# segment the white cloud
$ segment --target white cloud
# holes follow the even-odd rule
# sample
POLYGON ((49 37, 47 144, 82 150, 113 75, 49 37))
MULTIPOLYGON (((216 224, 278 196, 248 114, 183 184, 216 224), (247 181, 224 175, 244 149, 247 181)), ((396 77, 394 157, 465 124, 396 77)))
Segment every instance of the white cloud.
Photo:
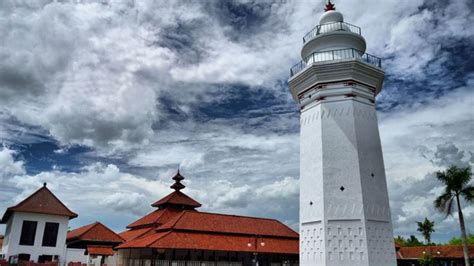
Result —
POLYGON ((12 176, 25 174, 26 172, 24 168, 24 163, 21 161, 15 161, 13 156, 17 153, 15 151, 10 149, 7 147, 3 146, 0 150, 0 180, 2 180, 2 183, 6 181, 7 177, 11 177, 12 176))
MULTIPOLYGON (((281 97, 279 82, 286 79, 289 67, 298 60, 302 35, 317 23, 323 4, 302 2, 229 3, 225 4, 182 2, 167 3, 152 1, 119 1, 102 3, 89 2, 69 3, 3 3, 2 16, 7 23, 1 23, 0 31, 4 37, 0 54, 1 62, 0 93, 10 113, 25 123, 41 126, 63 144, 79 144, 104 147, 112 152, 129 150, 134 147, 145 147, 156 132, 152 128, 163 119, 167 119, 165 114, 160 113, 158 98, 165 92, 189 114, 189 107, 207 99, 217 101, 227 96, 223 90, 220 96, 209 99, 208 93, 216 92, 212 87, 227 84, 244 84, 254 88, 260 86, 281 97), (244 17, 221 18, 228 5, 245 5, 253 14, 255 22, 244 17)), ((405 78, 421 75, 428 65, 434 66, 433 60, 437 60, 439 67, 448 55, 439 53, 441 43, 457 38, 473 36, 471 12, 468 1, 454 1, 417 12, 427 1, 359 1, 352 0, 337 5, 338 9, 345 13, 347 21, 360 25, 371 49, 380 56, 391 56, 385 62, 389 73, 405 78), (367 12, 367 5, 375 12, 367 12)), ((288 100, 290 94, 283 94, 288 100)))
MULTIPOLYGON (((435 222, 436 226, 435 241, 445 241, 454 235, 458 235, 458 224, 457 219, 445 219, 444 215, 435 210, 433 202, 442 191, 441 185, 436 179, 433 172, 447 168, 451 163, 461 163, 465 165, 469 159, 467 151, 474 151, 474 144, 471 139, 472 126, 474 122, 474 116, 472 107, 474 103, 474 96, 471 82, 464 88, 460 88, 436 100, 432 100, 431 104, 423 107, 416 107, 389 114, 382 115, 380 121, 380 131, 387 175, 395 233, 405 235, 416 233, 416 221, 420 221, 427 217, 435 222)), ((466 224, 474 224, 474 214, 465 215, 466 224)), ((474 228, 468 227, 468 231, 473 232, 474 228)), ((465 210, 471 210, 467 206, 465 210)))

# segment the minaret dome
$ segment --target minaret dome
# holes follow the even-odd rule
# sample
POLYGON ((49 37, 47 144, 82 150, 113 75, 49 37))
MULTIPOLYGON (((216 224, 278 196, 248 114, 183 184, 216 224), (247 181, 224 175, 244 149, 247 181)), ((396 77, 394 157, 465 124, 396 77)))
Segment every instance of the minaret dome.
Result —
POLYGON ((344 19, 342 13, 338 11, 334 10, 330 10, 323 13, 320 18, 320 25, 325 24, 333 23, 338 22, 344 22, 344 19))
POLYGON ((304 44, 301 53, 302 59, 307 63, 313 62, 315 55, 318 56, 326 57, 325 52, 331 51, 331 58, 334 51, 339 51, 335 53, 336 60, 340 53, 344 53, 351 49, 357 53, 364 54, 366 49, 366 44, 365 40, 361 34, 361 28, 346 22, 344 22, 344 18, 341 12, 335 10, 334 4, 330 2, 326 6, 325 11, 320 18, 319 25, 316 26, 303 37, 304 44))

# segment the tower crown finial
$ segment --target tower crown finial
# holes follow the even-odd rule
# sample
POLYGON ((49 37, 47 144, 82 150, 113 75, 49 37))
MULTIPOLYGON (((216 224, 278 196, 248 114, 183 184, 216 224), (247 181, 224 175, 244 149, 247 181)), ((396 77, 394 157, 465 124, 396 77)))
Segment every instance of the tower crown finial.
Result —
POLYGON ((178 168, 177 174, 172 178, 175 182, 174 184, 169 187, 178 191, 185 188, 185 186, 180 182, 185 179, 184 178, 180 173, 178 168))
POLYGON ((332 2, 331 4, 331 0, 328 0, 328 2, 325 6, 324 11, 326 12, 332 10, 336 10, 335 6, 332 2))

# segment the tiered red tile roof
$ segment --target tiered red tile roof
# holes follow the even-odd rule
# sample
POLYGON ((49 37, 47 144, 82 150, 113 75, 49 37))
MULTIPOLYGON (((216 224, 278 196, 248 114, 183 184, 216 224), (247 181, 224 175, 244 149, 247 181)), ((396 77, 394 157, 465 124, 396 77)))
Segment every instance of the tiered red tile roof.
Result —
POLYGON ((90 255, 109 256, 113 256, 114 254, 112 247, 106 246, 87 246, 87 253, 90 255))
POLYGON ((136 229, 151 226, 149 225, 161 224, 165 223, 167 221, 171 218, 182 212, 182 210, 178 209, 164 208, 166 209, 159 209, 152 212, 148 214, 136 221, 131 224, 128 225, 127 228, 134 228, 136 229))
POLYGON ((45 182, 43 186, 31 195, 16 205, 8 208, 2 218, 1 223, 6 223, 13 212, 25 212, 66 216, 71 219, 77 217, 78 215, 69 209, 47 188, 46 184, 45 182))
POLYGON ((119 233, 119 234, 125 241, 129 241, 135 239, 139 237, 142 237, 155 233, 156 228, 152 225, 150 225, 150 227, 141 228, 137 229, 133 229, 129 230, 119 233))
POLYGON ((174 206, 183 209, 192 209, 196 208, 201 207, 201 204, 180 191, 186 187, 180 182, 185 179, 184 178, 179 171, 177 173, 172 179, 176 182, 170 187, 175 190, 175 191, 156 202, 152 204, 153 207, 162 208, 168 206, 174 206))
POLYGON ((288 227, 277 220, 242 216, 220 214, 192 211, 184 211, 180 214, 158 228, 157 231, 179 230, 184 231, 191 231, 217 233, 231 234, 252 235, 276 237, 298 238, 298 234, 288 227))
MULTIPOLYGON (((442 258, 449 259, 460 259, 464 258, 463 253, 463 247, 460 245, 446 245, 442 246, 424 246, 410 247, 406 247, 400 246, 402 247, 397 248, 397 259, 404 259, 417 260, 423 257, 424 252, 428 254, 432 257, 442 259, 442 258)), ((469 245, 469 256, 474 259, 474 245, 469 245)))
POLYGON ((162 207, 168 205, 176 205, 185 207, 196 208, 201 206, 201 204, 196 201, 185 194, 179 191, 175 191, 170 194, 156 202, 151 205, 154 207, 162 207))
POLYGON ((180 191, 184 186, 181 182, 184 178, 178 173, 174 178, 175 182, 171 187, 176 191, 151 205, 160 208, 127 226, 130 230, 120 233, 126 242, 118 246, 117 249, 138 248, 186 249, 232 251, 247 252, 298 254, 299 248, 298 234, 287 226, 276 220, 260 218, 202 212, 195 210, 200 204, 180 191))
POLYGON ((76 241, 92 241, 100 242, 123 243, 124 239, 106 226, 99 222, 94 222, 96 223, 89 224, 70 231, 67 234, 67 242, 76 241))

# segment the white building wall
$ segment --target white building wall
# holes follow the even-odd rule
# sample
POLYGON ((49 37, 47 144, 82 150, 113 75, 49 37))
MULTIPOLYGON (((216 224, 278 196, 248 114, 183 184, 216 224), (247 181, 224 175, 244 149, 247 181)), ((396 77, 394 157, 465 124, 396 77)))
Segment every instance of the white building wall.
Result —
POLYGON ((9 259, 6 256, 7 251, 8 249, 8 245, 10 236, 11 226, 12 219, 10 219, 7 221, 6 228, 3 245, 1 251, 0 255, 1 254, 3 255, 5 259, 9 259))
POLYGON ((88 256, 83 254, 85 253, 85 249, 79 249, 71 248, 67 248, 66 251, 66 263, 73 262, 87 263, 88 261, 88 256))
POLYGON ((336 266, 375 265, 379 266, 394 265, 394 247, 387 190, 380 139, 374 105, 366 102, 360 102, 351 98, 347 99, 336 98, 336 100, 328 100, 306 106, 301 113, 300 178, 300 264, 309 266, 326 265, 336 266))
POLYGON ((17 255, 23 253, 30 254, 30 259, 36 262, 40 255, 59 255, 61 265, 65 260, 65 244, 68 227, 69 217, 45 214, 14 212, 7 223, 6 240, 8 237, 8 244, 4 247, 3 251, 7 260, 11 256, 17 255), (31 221, 36 221, 37 225, 34 246, 24 246, 19 244, 23 222, 24 220, 31 221), (57 243, 56 242, 56 247, 43 247, 42 244, 44 229, 46 222, 59 223, 57 243))

